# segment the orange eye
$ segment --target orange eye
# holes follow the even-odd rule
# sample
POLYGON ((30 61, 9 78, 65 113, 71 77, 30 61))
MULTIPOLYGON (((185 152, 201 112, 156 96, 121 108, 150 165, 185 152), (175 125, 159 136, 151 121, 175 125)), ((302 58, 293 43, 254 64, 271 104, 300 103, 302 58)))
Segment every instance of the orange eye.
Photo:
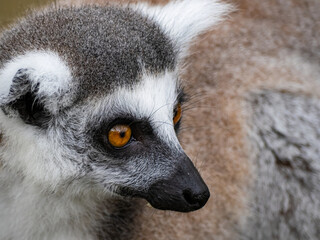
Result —
POLYGON ((173 121, 174 125, 175 125, 179 122, 181 118, 182 112, 181 104, 179 103, 178 103, 174 112, 174 116, 173 121))
POLYGON ((118 124, 111 128, 111 129, 108 134, 108 139, 110 144, 115 147, 118 148, 124 147, 130 140, 131 138, 132 133, 131 128, 127 125, 118 124))

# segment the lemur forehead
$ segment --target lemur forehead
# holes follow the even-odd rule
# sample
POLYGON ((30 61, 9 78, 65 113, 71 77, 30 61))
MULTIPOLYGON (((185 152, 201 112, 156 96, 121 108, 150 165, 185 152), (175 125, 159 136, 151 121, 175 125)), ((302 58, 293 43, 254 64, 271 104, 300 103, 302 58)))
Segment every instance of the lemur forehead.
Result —
POLYGON ((84 6, 79 8, 70 8, 50 10, 28 18, 3 34, 0 40, 0 70, 4 64, 20 54, 37 49, 49 50, 55 52, 65 59, 73 71, 74 80, 79 82, 78 94, 83 98, 93 94, 104 94, 118 86, 128 86, 136 84, 139 80, 143 69, 154 73, 161 72, 167 69, 175 69, 176 55, 172 43, 156 23, 129 8, 84 6))

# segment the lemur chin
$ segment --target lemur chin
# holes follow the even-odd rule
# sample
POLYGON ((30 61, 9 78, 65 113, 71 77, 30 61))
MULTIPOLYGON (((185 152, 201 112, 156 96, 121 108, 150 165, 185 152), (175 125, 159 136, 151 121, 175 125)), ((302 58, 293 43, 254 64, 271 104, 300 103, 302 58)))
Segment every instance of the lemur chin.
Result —
POLYGON ((142 4, 124 6, 89 6, 52 9, 31 15, 3 33, 0 39, 0 128, 2 139, 0 150, 1 167, 0 186, 1 217, 0 226, 0 239, 62 239, 83 236, 96 239, 90 235, 99 221, 113 210, 106 205, 106 213, 102 218, 100 212, 95 213, 95 207, 101 211, 101 204, 111 200, 123 201, 129 197, 146 199, 154 208, 184 212, 193 211, 204 207, 210 195, 209 190, 191 161, 184 152, 177 137, 183 113, 185 96, 179 76, 183 58, 187 55, 188 46, 195 37, 214 25, 229 11, 229 6, 212 0, 182 0, 161 7, 142 4), (84 216, 90 216, 90 223, 79 227, 76 222, 84 216), (70 227, 58 225, 62 218, 70 227), (19 211, 18 217, 13 211, 19 211))

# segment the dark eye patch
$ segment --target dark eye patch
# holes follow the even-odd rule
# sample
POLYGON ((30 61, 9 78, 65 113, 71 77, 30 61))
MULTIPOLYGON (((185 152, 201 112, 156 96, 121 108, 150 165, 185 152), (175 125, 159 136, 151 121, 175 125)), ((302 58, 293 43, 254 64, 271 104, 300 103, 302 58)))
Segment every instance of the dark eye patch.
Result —
POLYGON ((117 118, 114 120, 109 122, 105 122, 101 124, 99 128, 95 129, 93 132, 93 141, 96 148, 105 153, 112 156, 116 157, 120 157, 125 156, 129 153, 130 149, 136 148, 138 146, 148 146, 148 142, 155 138, 155 135, 152 127, 146 119, 138 120, 131 118, 117 118), (132 136, 131 140, 124 148, 116 149, 109 143, 108 138, 108 133, 112 127, 121 124, 127 125, 131 128, 132 136))

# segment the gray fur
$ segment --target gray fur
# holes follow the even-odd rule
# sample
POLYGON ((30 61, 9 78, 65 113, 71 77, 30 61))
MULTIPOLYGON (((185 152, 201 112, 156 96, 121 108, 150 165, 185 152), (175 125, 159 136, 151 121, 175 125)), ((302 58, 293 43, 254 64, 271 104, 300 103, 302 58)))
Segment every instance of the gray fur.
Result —
POLYGON ((249 101, 252 108, 252 123, 253 131, 251 136, 257 153, 253 163, 256 171, 251 201, 252 215, 249 221, 247 231, 243 234, 245 239, 259 240, 284 239, 307 239, 314 240, 319 239, 320 233, 320 184, 320 147, 320 105, 318 100, 307 97, 297 96, 287 93, 267 91, 253 95, 249 101))
POLYGON ((82 100, 91 95, 104 94, 117 86, 132 85, 136 82, 143 69, 155 73, 168 69, 175 69, 175 52, 169 39, 155 23, 128 8, 120 8, 112 6, 104 7, 85 6, 80 8, 52 9, 40 14, 34 14, 15 27, 3 33, 0 43, 0 69, 4 63, 28 50, 50 50, 58 53, 72 68, 74 77, 79 83, 78 97, 82 100))

